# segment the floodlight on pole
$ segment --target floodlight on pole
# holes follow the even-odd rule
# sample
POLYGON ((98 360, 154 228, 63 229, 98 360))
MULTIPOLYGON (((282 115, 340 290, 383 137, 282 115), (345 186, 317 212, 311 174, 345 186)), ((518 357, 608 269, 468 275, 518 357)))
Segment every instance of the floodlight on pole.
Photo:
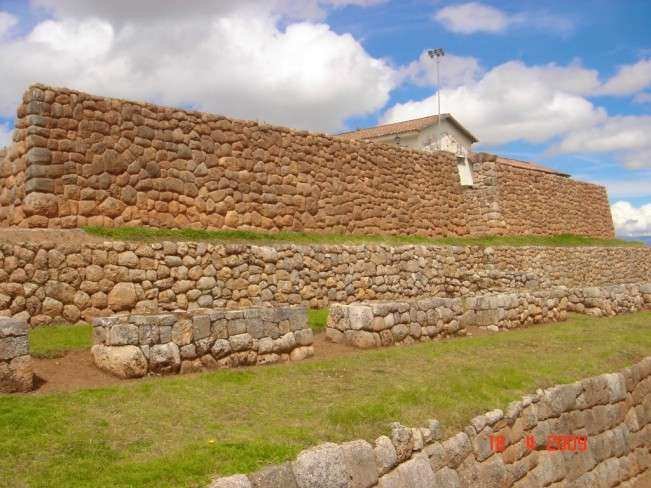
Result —
POLYGON ((437 48, 433 49, 429 49, 427 52, 430 58, 436 59, 437 86, 438 113, 437 122, 437 144, 439 151, 441 148, 441 138, 442 136, 440 127, 441 121, 441 100, 440 96, 441 92, 440 85, 440 77, 439 70, 440 60, 445 54, 443 48, 437 48))

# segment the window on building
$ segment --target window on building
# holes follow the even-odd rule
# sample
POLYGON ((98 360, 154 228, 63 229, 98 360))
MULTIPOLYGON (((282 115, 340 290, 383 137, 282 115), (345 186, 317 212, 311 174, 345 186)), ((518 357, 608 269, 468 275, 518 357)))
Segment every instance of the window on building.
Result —
POLYGON ((472 171, 468 159, 464 156, 457 156, 457 165, 460 181, 461 186, 470 186, 474 185, 472 171))

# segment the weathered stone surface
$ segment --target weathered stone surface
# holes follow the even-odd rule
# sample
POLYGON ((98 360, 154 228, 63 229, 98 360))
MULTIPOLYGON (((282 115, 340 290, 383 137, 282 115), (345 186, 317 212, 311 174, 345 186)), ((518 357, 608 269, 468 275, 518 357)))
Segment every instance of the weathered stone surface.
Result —
POLYGON ((91 347, 91 354, 96 365, 100 368, 114 375, 124 379, 142 377, 147 373, 147 361, 141 350, 136 346, 129 345, 121 346, 107 346, 98 344, 91 347))
POLYGON ((299 488, 347 488, 351 487, 349 475, 346 471, 344 453, 340 446, 332 443, 326 443, 319 446, 301 452, 293 464, 293 471, 299 488))
POLYGON ((149 370, 155 373, 167 374, 177 372, 180 366, 180 353, 179 348, 173 341, 166 344, 158 344, 151 347, 149 357, 149 370))
POLYGON ((126 310, 132 310, 137 301, 136 290, 133 283, 117 283, 111 290, 108 295, 108 305, 110 309, 116 312, 126 310))
POLYGON ((15 357, 9 361, 5 362, 0 362, 0 393, 4 393, 27 392, 33 390, 33 373, 31 357, 27 355, 23 356, 15 357))
POLYGON ((286 463, 281 465, 268 467, 249 476, 252 488, 274 488, 278 487, 289 488, 298 488, 290 463, 286 463))
POLYGON ((243 475, 235 475, 225 478, 221 478, 214 481, 209 485, 209 488, 252 488, 251 483, 247 477, 243 475))
POLYGON ((350 484, 351 488, 369 488, 375 485, 378 480, 378 472, 374 452, 372 447, 368 442, 361 440, 344 443, 341 446, 347 471, 350 475, 350 484))

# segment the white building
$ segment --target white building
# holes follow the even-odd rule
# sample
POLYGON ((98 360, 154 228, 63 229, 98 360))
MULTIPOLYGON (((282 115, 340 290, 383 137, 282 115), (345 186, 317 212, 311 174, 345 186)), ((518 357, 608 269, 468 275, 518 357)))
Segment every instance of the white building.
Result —
POLYGON ((477 138, 464 127, 450 114, 441 114, 441 121, 436 115, 347 132, 337 135, 342 138, 354 140, 364 140, 397 145, 408 148, 429 151, 443 150, 457 155, 458 166, 461 185, 473 185, 472 173, 468 158, 473 143, 478 142, 477 138))

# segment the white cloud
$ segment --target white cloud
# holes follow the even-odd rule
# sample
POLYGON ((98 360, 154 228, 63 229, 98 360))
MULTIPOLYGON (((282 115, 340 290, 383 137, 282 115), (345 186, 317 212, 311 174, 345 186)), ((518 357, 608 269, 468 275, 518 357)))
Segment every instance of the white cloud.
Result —
POLYGON ((18 24, 18 19, 14 16, 6 12, 0 10, 0 39, 7 35, 11 28, 18 24))
POLYGON ((553 152, 564 153, 585 153, 616 152, 621 154, 620 158, 624 165, 632 169, 651 168, 651 124, 651 116, 614 116, 597 125, 577 130, 565 136, 563 140, 553 148, 553 152))
POLYGON ((616 74, 604 83, 597 92, 598 94, 609 95, 628 95, 633 94, 651 86, 651 59, 643 59, 634 64, 620 66, 616 74))
POLYGON ((4 124, 0 123, 0 148, 4 147, 9 145, 11 141, 13 130, 8 123, 4 124))
POLYGON ((626 201, 619 201, 611 206, 611 211, 617 235, 634 236, 651 235, 651 204, 647 204, 637 208, 626 201))
POLYGON ((465 34, 480 32, 498 33, 504 31, 514 21, 509 16, 500 10, 488 5, 483 4, 479 2, 471 2, 444 7, 435 14, 434 18, 447 29, 453 32, 465 34))
MULTIPOLYGON (((74 0, 37 0, 38 4, 56 8, 57 16, 72 15, 64 18, 44 21, 23 37, 0 41, 0 71, 4 74, 0 87, 0 115, 12 117, 24 89, 32 82, 60 85, 104 95, 147 100, 170 105, 189 105, 201 110, 317 130, 338 130, 346 118, 376 111, 384 105, 397 81, 396 72, 385 61, 371 57, 351 35, 334 33, 327 24, 308 21, 291 22, 268 9, 269 3, 250 1, 236 4, 198 0, 192 3, 198 10, 189 16, 186 2, 169 2, 163 10, 155 0, 107 2, 74 0), (92 11, 97 17, 81 17, 92 11), (152 18, 142 18, 147 11, 152 13, 152 18)), ((280 0, 272 3, 280 10, 289 11, 302 2, 280 0)))
POLYGON ((651 187, 648 182, 651 181, 651 173, 646 174, 642 173, 637 179, 603 180, 594 180, 589 177, 584 178, 584 179, 606 187, 610 198, 615 199, 648 198, 651 197, 651 187))
MULTIPOLYGON (((567 66, 550 65, 529 67, 518 61, 511 61, 491 69, 478 81, 454 88, 441 90, 442 111, 451 113, 484 143, 492 145, 521 140, 537 143, 579 129, 592 126, 606 118, 605 111, 594 106, 579 94, 589 91, 598 85, 596 72, 583 68, 575 62, 567 66)), ((394 122, 436 113, 436 95, 422 100, 396 104, 386 112, 383 118, 384 122, 394 122)))
POLYGON ((321 20, 326 16, 325 8, 332 7, 338 8, 350 5, 365 7, 383 2, 387 0, 239 0, 235 1, 199 0, 134 0, 29 0, 33 6, 43 8, 61 17, 80 19, 90 17, 99 17, 118 24, 129 21, 145 23, 168 19, 176 19, 200 18, 231 15, 235 12, 245 12, 256 17, 265 14, 279 15, 294 20, 321 20))
POLYGON ((461 34, 486 33, 502 33, 512 27, 531 28, 546 32, 565 35, 571 32, 574 28, 574 22, 569 18, 544 11, 530 11, 514 13, 508 13, 480 2, 469 2, 445 7, 435 13, 434 19, 449 31, 461 34))
MULTIPOLYGON (((465 57, 448 54, 443 59, 441 63, 440 76, 441 86, 452 87, 467 84, 475 81, 482 71, 477 59, 473 57, 465 57)), ((432 86, 436 85, 436 61, 430 58, 426 50, 421 53, 419 59, 411 63, 402 70, 402 75, 418 85, 425 86, 432 86)))

